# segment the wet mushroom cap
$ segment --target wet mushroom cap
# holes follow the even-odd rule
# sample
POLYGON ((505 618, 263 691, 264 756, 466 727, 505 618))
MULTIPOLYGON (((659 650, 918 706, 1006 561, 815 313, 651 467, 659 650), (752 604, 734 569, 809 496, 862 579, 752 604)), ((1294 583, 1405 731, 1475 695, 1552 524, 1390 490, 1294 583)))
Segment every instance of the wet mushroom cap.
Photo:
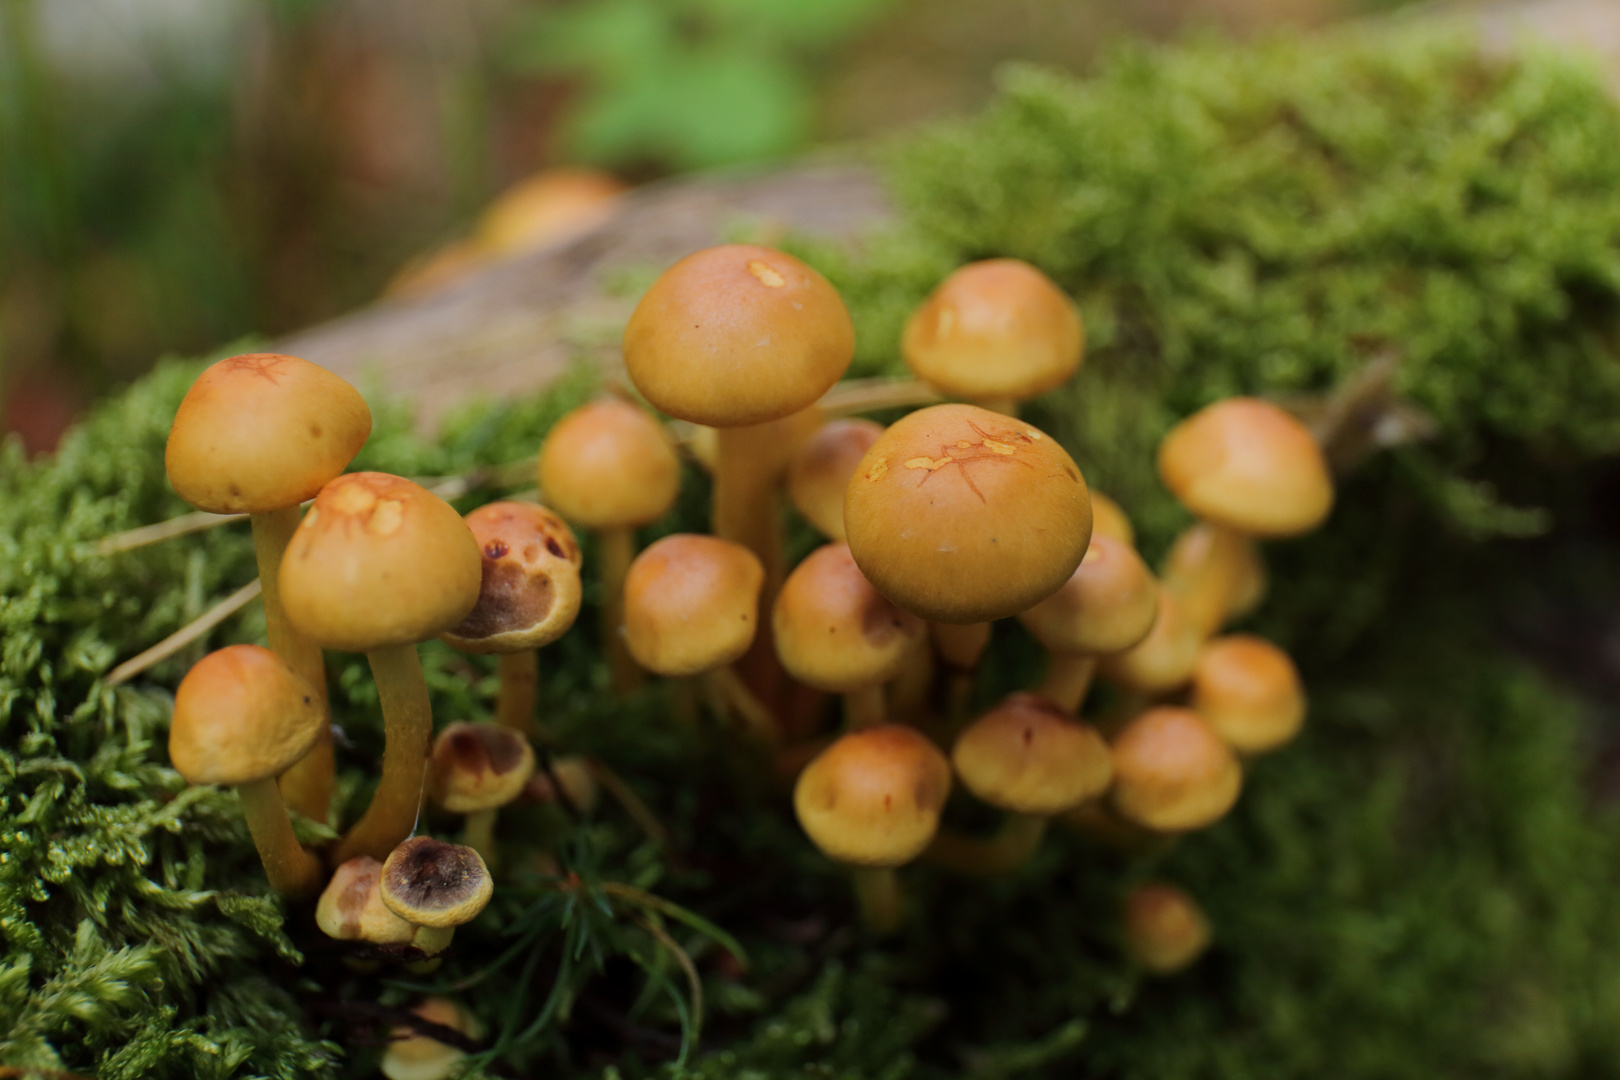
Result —
POLYGON ((1016 693, 974 721, 958 737, 951 754, 952 763, 964 786, 982 801, 1009 812, 1049 817, 1073 808, 1106 792, 1112 777, 1111 753, 1101 734, 1038 694, 1016 693))
POLYGON ((185 395, 176 414, 166 447, 165 464, 169 480, 181 498, 201 510, 216 513, 259 513, 295 506, 314 496, 322 486, 343 472, 369 436, 373 418, 355 387, 336 375, 299 357, 267 353, 233 356, 208 367, 185 395))
POLYGON ((798 449, 789 465, 788 488, 793 505, 812 526, 831 540, 842 541, 845 534, 843 517, 845 492, 863 456, 884 430, 881 424, 860 417, 830 420, 798 449))
POLYGON ((535 754, 527 739, 513 729, 497 724, 476 724, 458 721, 447 725, 436 737, 428 768, 428 792, 433 801, 447 811, 465 814, 500 807, 516 799, 535 770, 535 754))
POLYGON ((640 300, 627 325, 623 343, 624 362, 635 385, 657 409, 679 418, 716 427, 748 425, 785 417, 812 404, 842 376, 853 356, 854 328, 841 298, 827 279, 797 259, 769 248, 747 245, 726 245, 695 252, 667 269, 640 300))
POLYGON ((394 914, 382 901, 379 888, 384 864, 368 856, 360 856, 340 864, 319 898, 316 909, 317 926, 329 937, 339 940, 354 940, 383 945, 409 945, 419 928, 394 914))
POLYGON ((385 860, 381 885, 382 901, 397 915, 409 922, 428 927, 443 928, 458 926, 470 921, 483 910, 492 894, 492 880, 482 858, 470 847, 442 842, 428 837, 414 837, 400 844, 385 860))
POLYGON ((538 464, 539 484, 548 502, 567 519, 587 529, 636 527, 651 523, 668 511, 679 493, 680 464, 673 439, 661 423, 639 407, 613 396, 585 404, 567 414, 549 431, 541 447, 538 464))
POLYGON ((482 560, 479 598, 469 614, 439 636, 454 647, 471 653, 514 652, 541 647, 557 639, 573 625, 582 603, 581 550, 566 522, 550 509, 533 504, 504 501, 487 504, 468 514, 464 519, 478 546, 482 560))
POLYGON ((233 645, 207 655, 188 672, 176 691, 169 741, 170 756, 176 770, 192 784, 237 785, 278 776, 308 753, 324 726, 324 713, 312 687, 271 651, 258 645, 233 645))
POLYGON ((292 625, 327 648, 360 652, 426 641, 460 622, 479 600, 482 578, 482 555, 472 532, 450 505, 413 482, 386 474, 365 472, 341 476, 322 489, 289 544, 280 572, 282 601, 292 625))
POLYGON ((800 823, 817 847, 835 861, 858 866, 891 867, 903 864, 918 856, 934 837, 951 782, 950 764, 934 744, 914 729, 897 725, 880 725, 844 735, 804 767, 795 786, 794 805, 800 823))
POLYGON ((757 557, 742 545, 706 535, 676 534, 650 544, 633 562, 625 580, 625 631, 627 647, 637 662, 652 672, 668 676, 692 675, 729 664, 747 652, 757 632, 759 596, 764 579, 764 568, 757 557))
POLYGON ((1219 736, 1240 753, 1261 753, 1284 744, 1300 731, 1307 706, 1298 672, 1289 655, 1269 641, 1250 635, 1230 635, 1211 640, 1203 648, 1194 674, 1191 707, 1210 724, 1219 736))
POLYGON ((910 651, 926 635, 926 623, 882 596, 864 577, 844 544, 828 544, 814 551, 787 577, 775 602, 772 614, 775 647, 786 671, 800 682, 824 691, 842 693, 886 682, 898 673, 910 651))
POLYGON ((847 542, 860 569, 883 594, 902 607, 929 620, 950 623, 984 622, 1018 613, 1057 591, 1081 562, 1092 532, 1090 501, 1082 474, 1062 446, 1029 424, 970 405, 942 405, 918 410, 892 425, 868 451, 847 488, 845 506, 847 542))
POLYGON ((1110 537, 1094 534, 1083 560, 1063 586, 1046 599, 1019 614, 1019 620, 1050 653, 1103 655, 1120 652, 1136 645, 1148 636, 1158 616, 1158 583, 1134 549, 1110 537))
POLYGON ((1319 444, 1301 422, 1276 405, 1252 397, 1221 400, 1183 420, 1165 438, 1159 448, 1158 465, 1162 480, 1179 501, 1200 518, 1257 537, 1289 537, 1311 531, 1325 519, 1332 506, 1334 494, 1330 472, 1319 444))
POLYGON ((1242 771, 1237 759, 1210 726, 1191 709, 1161 705, 1147 710, 1128 722, 1113 740, 1115 779, 1112 796, 1115 808, 1129 820, 1162 832, 1180 832, 1205 827, 1222 817, 1234 805, 1240 791, 1242 771))
POLYGON ((909 318, 902 335, 902 353, 913 374, 950 395, 971 400, 1033 397, 1063 383, 1079 368, 1083 354, 1083 327, 1077 307, 1044 273, 1017 259, 1001 258, 972 263, 955 270, 909 318))
POLYGON ((1126 897, 1123 915, 1123 934, 1128 953, 1143 967, 1158 974, 1169 974, 1187 967, 1207 948, 1211 938, 1210 923, 1194 900, 1181 889, 1162 883, 1149 883, 1137 887, 1126 897))

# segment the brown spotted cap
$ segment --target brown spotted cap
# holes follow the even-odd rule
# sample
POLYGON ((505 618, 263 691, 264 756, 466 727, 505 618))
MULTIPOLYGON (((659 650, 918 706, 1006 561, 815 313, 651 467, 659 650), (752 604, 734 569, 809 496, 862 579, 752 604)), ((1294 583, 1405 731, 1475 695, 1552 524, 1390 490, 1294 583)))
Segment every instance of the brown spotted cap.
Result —
POLYGON ((384 863, 380 888, 383 901, 394 913, 409 922, 428 927, 443 928, 462 925, 476 917, 487 904, 492 894, 492 880, 482 859, 473 848, 424 837, 414 837, 400 844, 384 863))
POLYGON ((680 464, 673 439, 659 421, 640 408, 619 398, 609 397, 583 405, 563 417, 547 434, 540 448, 538 468, 540 487, 547 501, 569 520, 588 529, 637 527, 653 522, 670 509, 679 493, 680 464))
POLYGON ((844 543, 824 545, 801 562, 786 579, 773 605, 772 624, 776 649, 785 670, 798 681, 827 692, 843 693, 884 683, 896 676, 910 651, 926 637, 927 623, 883 597, 862 574, 844 543))
POLYGON ((326 935, 335 939, 361 941, 382 945, 408 945, 419 928, 395 915, 381 900, 380 886, 383 864, 368 856, 359 856, 340 865, 318 900, 316 911, 317 925, 326 935))
POLYGON ((486 504, 464 518, 476 541, 482 558, 480 592, 475 606, 459 623, 439 635, 449 644, 466 652, 507 653, 539 648, 556 640, 572 626, 580 609, 582 594, 580 548, 567 524, 555 512, 535 504, 504 501, 486 504))
POLYGON ((241 644, 226 647, 206 656, 187 673, 176 691, 169 741, 170 756, 176 770, 192 784, 237 785, 279 776, 308 752, 324 727, 324 712, 312 686, 271 651, 258 645, 241 644))
POLYGON ((794 805, 800 823, 816 846, 835 861, 858 866, 891 867, 903 864, 918 856, 934 837, 951 782, 950 764, 936 746, 913 728, 888 723, 846 734, 821 753, 801 772, 794 791, 794 805))
POLYGON ((951 755, 955 771, 965 787, 985 803, 1010 812, 1038 816, 1051 816, 1069 810, 1105 792, 1112 777, 1111 753, 1100 733, 1040 695, 1017 692, 976 720, 959 734, 951 755))
POLYGON ((535 770, 535 755, 527 739, 515 730, 496 724, 479 724, 457 721, 447 725, 436 737, 429 763, 428 792, 433 801, 447 811, 464 814, 498 808, 516 799, 535 770))

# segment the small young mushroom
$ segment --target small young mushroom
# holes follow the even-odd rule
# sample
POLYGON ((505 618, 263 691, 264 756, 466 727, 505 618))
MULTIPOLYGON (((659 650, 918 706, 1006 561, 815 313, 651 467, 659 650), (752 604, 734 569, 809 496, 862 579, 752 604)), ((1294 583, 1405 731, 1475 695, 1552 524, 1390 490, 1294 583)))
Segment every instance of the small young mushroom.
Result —
POLYGON ((383 864, 368 856, 359 856, 340 865, 321 894, 316 907, 316 925, 329 937, 338 940, 363 942, 376 946, 414 949, 432 958, 449 946, 454 930, 419 926, 402 919, 383 903, 380 888, 383 864))
POLYGON ((845 492, 863 456, 884 430, 883 425, 862 418, 843 418, 827 422, 796 451, 789 465, 787 481, 789 496, 794 506, 812 527, 830 540, 840 542, 846 538, 843 517, 845 492))
POLYGON ((245 354, 224 359, 205 370, 185 395, 176 413, 165 450, 166 473, 178 495, 196 508, 213 513, 247 513, 251 521, 270 648, 314 687, 323 717, 322 729, 309 756, 282 775, 281 790, 289 805, 304 816, 325 823, 334 784, 334 766, 324 665, 319 645, 288 623, 279 595, 278 572, 285 549, 299 522, 301 504, 342 473, 369 436, 373 418, 356 389, 334 373, 292 355, 245 354))
MULTIPOLYGON (((413 1027, 402 1025, 394 1029, 393 1038, 378 1067, 388 1080, 447 1080, 458 1072, 458 1068, 467 1055, 465 1051, 419 1033, 413 1027)), ((482 1038, 482 1027, 469 1012, 448 998, 429 997, 410 1011, 423 1020, 449 1029, 474 1040, 482 1038)))
POLYGON ((627 654, 619 629, 623 620, 623 582, 635 553, 635 529, 660 519, 673 505, 679 493, 681 469, 674 441, 662 423, 634 404, 617 397, 606 397, 574 409, 551 428, 541 445, 538 464, 539 483, 545 498, 563 517, 595 533, 598 545, 598 574, 603 594, 603 641, 616 689, 622 693, 634 688, 641 675, 627 654))
POLYGON ((632 564, 625 583, 625 638, 632 657, 647 670, 669 677, 705 675, 718 687, 746 725, 761 739, 773 743, 779 736, 777 721, 749 692, 731 667, 753 644, 758 628, 758 607, 765 572, 758 558, 741 544, 697 534, 674 534, 649 545, 632 564))
POLYGON ((977 623, 1014 615, 1056 591, 1080 564, 1091 535, 1091 508, 1084 479, 1068 454, 1052 439, 1025 423, 969 405, 941 405, 918 410, 890 426, 864 457, 845 495, 847 541, 857 564, 879 591, 902 607, 934 622, 977 623))
POLYGON ((273 889, 290 900, 311 896, 321 887, 321 862, 300 846, 294 834, 275 779, 307 753, 320 734, 325 719, 313 687, 270 650, 254 645, 233 645, 210 654, 189 670, 176 691, 168 748, 174 768, 190 783, 235 786, 247 824, 273 889))
POLYGON ((1183 420, 1162 440, 1157 461, 1162 481, 1185 506, 1208 523, 1213 532, 1201 565, 1175 579, 1189 620, 1206 636, 1216 631, 1232 609, 1250 553, 1245 550, 1250 538, 1296 537, 1317 527, 1331 510, 1334 494, 1330 472, 1321 448, 1305 425, 1279 407, 1259 399, 1238 397, 1219 401, 1183 420))
POLYGON ((1133 527, 1123 509, 1111 498, 1092 487, 1089 492, 1093 514, 1093 536, 1101 535, 1108 536, 1129 547, 1135 547, 1135 536, 1133 527))
POLYGON ((821 546, 800 563, 787 578, 773 606, 772 619, 776 649, 785 670, 798 681, 817 689, 844 695, 847 729, 854 730, 882 723, 886 715, 883 685, 897 676, 909 652, 927 631, 924 622, 880 595, 859 571, 846 545, 840 543, 821 546))
POLYGON ((794 792, 795 811, 803 829, 820 850, 830 858, 853 867, 857 895, 865 919, 874 930, 884 934, 898 927, 903 914, 895 868, 919 856, 934 837, 951 784, 950 764, 936 746, 913 728, 887 724, 845 734, 810 762, 799 775, 794 792))
POLYGON ((1305 718, 1306 700, 1297 669, 1288 655, 1274 644, 1252 635, 1229 635, 1213 639, 1202 648, 1194 675, 1190 705, 1228 745, 1242 755, 1256 755, 1278 748, 1296 736, 1305 718))
POLYGON ((973 402, 1000 413, 1015 416, 1019 402, 1051 390, 1071 377, 1083 361, 1083 325, 1076 305, 1041 271, 1019 259, 999 258, 967 264, 952 272, 910 317, 902 334, 901 353, 915 375, 950 396, 973 402))
POLYGON ((956 776, 973 795, 1008 814, 1001 830, 987 842, 940 832, 927 853, 929 861, 964 873, 995 875, 1016 869, 1035 851, 1049 819, 1097 798, 1106 791, 1112 778, 1111 752, 1101 734, 1046 698, 1036 694, 1015 693, 962 730, 950 753, 956 776))
POLYGON ((385 905, 398 916, 414 924, 438 929, 451 928, 470 922, 486 907, 493 891, 493 882, 479 853, 468 847, 419 836, 404 841, 385 859, 379 892, 385 905))
POLYGON ((1112 741, 1115 780, 1111 795, 1114 808, 1126 819, 1160 832, 1183 832, 1203 828, 1222 818, 1236 802, 1242 783, 1242 770, 1237 758, 1207 723, 1189 708, 1161 706, 1146 710, 1128 722, 1112 741))
POLYGON ((1019 615, 1019 619, 1050 655, 1048 671, 1039 691, 1068 713, 1079 713, 1099 658, 1131 649, 1148 637, 1159 614, 1158 585, 1134 549, 1110 537, 1094 534, 1081 564, 1057 592, 1019 615))
POLYGON ((1099 669, 1108 680, 1128 691, 1150 697, 1165 694, 1184 686, 1192 676, 1204 636, 1184 614, 1179 594, 1161 586, 1157 591, 1157 613, 1148 634, 1133 647, 1099 658, 1099 669))
POLYGON ((498 809, 517 799, 535 770, 535 753, 526 738, 510 728, 492 724, 475 724, 457 721, 446 726, 435 739, 428 774, 428 792, 434 802, 447 811, 466 815, 463 843, 478 853, 488 865, 493 861, 495 820, 498 809))
POLYGON ((473 534, 453 507, 411 481, 381 473, 356 473, 337 478, 322 489, 294 536, 279 573, 283 600, 292 624, 329 649, 365 652, 378 686, 385 723, 385 748, 381 779, 367 811, 338 844, 332 860, 337 864, 362 853, 384 858, 416 826, 432 729, 431 706, 415 646, 458 624, 479 601, 483 559, 473 534))
POLYGON ((439 636, 460 651, 498 654, 500 686, 496 710, 496 721, 528 737, 538 733, 535 715, 538 693, 538 649, 558 639, 573 625, 581 606, 580 549, 566 523, 549 509, 530 503, 499 501, 483 506, 464 517, 483 557, 479 601, 462 620, 439 636))
POLYGON ((1188 894, 1175 886, 1156 882, 1139 885, 1127 895, 1123 907, 1123 939, 1128 953, 1143 968, 1154 975, 1170 975, 1189 967, 1209 946, 1212 930, 1204 913, 1188 894))
MULTIPOLYGON (((1243 617, 1257 608, 1264 598, 1268 585, 1266 570, 1258 545, 1251 537, 1241 537, 1237 543, 1217 539, 1217 530, 1207 522, 1197 522, 1177 536, 1163 562, 1161 583, 1176 592, 1187 593, 1197 578, 1213 566, 1216 544, 1230 545, 1221 556, 1229 561, 1227 569, 1230 576, 1224 598, 1225 610, 1217 619, 1221 625, 1243 617)), ((1206 623, 1215 616, 1206 616, 1206 623)))

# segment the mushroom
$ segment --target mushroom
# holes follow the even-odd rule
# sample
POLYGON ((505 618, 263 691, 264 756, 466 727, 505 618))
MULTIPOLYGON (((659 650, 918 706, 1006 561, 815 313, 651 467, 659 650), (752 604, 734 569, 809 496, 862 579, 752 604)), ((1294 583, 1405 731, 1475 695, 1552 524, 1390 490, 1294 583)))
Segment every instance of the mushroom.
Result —
POLYGON ((1127 516, 1116 501, 1093 488, 1089 488, 1089 494, 1093 515, 1093 536, 1100 535, 1108 536, 1121 543, 1131 547, 1135 546, 1134 530, 1127 516))
POLYGON ((669 677, 705 675, 755 735, 770 743, 780 736, 776 718, 755 699, 730 665, 749 651, 758 630, 758 604, 765 571, 757 557, 740 544, 704 535, 674 534, 649 545, 633 562, 625 582, 625 639, 632 657, 647 670, 669 677))
MULTIPOLYGON (((387 1080, 446 1080, 457 1072, 458 1066, 467 1056, 465 1051, 421 1034, 412 1026, 402 1025, 394 1028, 393 1039, 378 1066, 387 1080)), ((429 997, 410 1011, 426 1022, 444 1027, 475 1040, 482 1037, 482 1027, 470 1013, 450 999, 442 997, 429 997)))
POLYGON ((1207 637, 1228 617, 1240 588, 1245 565, 1254 558, 1246 549, 1252 538, 1280 538, 1301 535, 1317 527, 1330 512, 1334 496, 1331 476, 1320 446, 1302 423, 1276 405, 1254 398, 1238 397, 1219 401, 1183 420, 1162 441, 1157 459, 1162 480, 1181 503, 1208 523, 1212 533, 1202 562, 1168 582, 1182 597, 1187 618, 1207 637))
POLYGON ((247 513, 251 521, 270 648, 313 687, 324 720, 309 757, 286 772, 281 779, 282 794, 293 809, 311 820, 326 822, 334 783, 333 753, 324 665, 319 646, 287 622, 277 586, 279 565, 300 518, 300 505, 343 471, 369 436, 373 419, 361 395, 341 377, 295 356, 267 353, 235 355, 208 367, 187 392, 176 413, 165 450, 165 466, 169 481, 181 498, 199 510, 220 514, 247 513))
POLYGON ((826 545, 811 553, 787 578, 773 606, 772 621, 776 649, 785 670, 795 679, 814 688, 844 695, 847 730, 879 725, 885 718, 884 684, 897 676, 909 653, 927 631, 924 622, 880 595, 860 572, 844 543, 826 545))
POLYGON ((292 624, 329 649, 365 652, 377 683, 385 725, 385 749, 381 780, 366 812, 336 846, 334 864, 364 853, 383 858, 414 829, 420 807, 432 727, 431 706, 415 645, 457 625, 475 605, 481 592, 482 558, 475 536, 450 505, 409 480, 368 471, 339 477, 323 488, 293 538, 280 570, 281 592, 292 624))
POLYGON ((890 426, 866 454, 846 492, 845 519, 849 547, 858 566, 879 591, 904 608, 934 622, 961 624, 984 622, 1018 613, 1055 592, 1079 565, 1091 536, 1091 510, 1085 482, 1071 458, 1055 441, 1028 424, 969 405, 942 405, 918 410, 890 426))
POLYGON ((864 454, 883 432, 883 425, 859 417, 829 420, 794 453, 788 468, 788 491, 793 505, 809 524, 829 540, 840 542, 845 538, 843 515, 845 492, 864 454))
POLYGON ((528 741, 520 733, 501 725, 455 722, 446 726, 435 739, 428 774, 429 796, 443 809, 466 816, 463 843, 481 855, 487 865, 493 861, 496 810, 518 798, 535 770, 535 754, 528 741))
POLYGON ((1157 613, 1148 634, 1135 645, 1123 651, 1099 658, 1099 670, 1108 680, 1133 693, 1150 697, 1165 694, 1184 686, 1192 675, 1204 636, 1185 614, 1179 594, 1166 587, 1157 589, 1157 613))
POLYGON ((560 638, 573 624, 581 607, 580 549, 565 521, 549 510, 536 504, 500 501, 476 509, 464 519, 479 546, 482 559, 480 594, 474 608, 458 623, 439 636, 460 651, 498 654, 500 686, 495 715, 498 722, 528 737, 538 733, 535 716, 538 693, 538 649, 560 638))
MULTIPOLYGON (((1231 575, 1226 594, 1224 616, 1219 620, 1222 624, 1239 619, 1257 609, 1264 598, 1268 585, 1266 570, 1257 543, 1246 538, 1225 555, 1232 560, 1229 567, 1231 575)), ((1178 592, 1183 592, 1211 565, 1216 543, 1216 530, 1208 522, 1198 522, 1177 535, 1164 560, 1160 581, 1178 592)))
POLYGON ((368 856, 359 856, 340 865, 321 894, 316 907, 316 924, 327 936, 337 940, 363 942, 380 947, 413 949, 433 958, 449 946, 454 930, 419 926, 402 919, 383 903, 380 887, 384 864, 368 856))
POLYGON ((719 429, 713 500, 713 531, 717 536, 743 544, 761 560, 770 596, 782 577, 774 487, 784 466, 782 429, 773 424, 812 406, 843 374, 853 357, 854 327, 838 292, 816 271, 786 253, 752 245, 726 245, 695 252, 668 268, 641 298, 626 327, 622 346, 626 368, 637 388, 656 408, 674 417, 719 429))
POLYGON ((615 689, 622 694, 636 687, 641 675, 628 656, 621 636, 624 577, 635 554, 635 529, 655 522, 673 506, 680 489, 680 464, 673 439, 661 423, 637 406, 616 397, 607 397, 574 409, 551 428, 541 446, 538 467, 540 486, 545 498, 568 520, 596 533, 603 602, 602 635, 615 689))
POLYGON ((1230 635, 1213 639, 1202 648, 1194 675, 1190 705, 1228 745, 1242 755, 1256 755, 1278 748, 1296 736, 1305 718, 1306 700, 1297 670, 1288 655, 1274 644, 1252 635, 1230 635))
POLYGON ((904 913, 894 868, 919 856, 935 835, 951 781, 950 765, 936 746, 913 728, 886 724, 845 734, 815 758, 800 772, 793 795, 796 814, 809 839, 828 857, 854 868, 855 890, 866 921, 876 932, 887 933, 898 927, 904 913))
POLYGON ((1158 586, 1135 550, 1111 537, 1094 534, 1082 562, 1059 591, 1020 614, 1018 618, 1050 655, 1047 673, 1039 691, 1068 713, 1079 713, 1100 656, 1124 652, 1142 642, 1151 631, 1159 613, 1158 586))
POLYGON ((1047 698, 1037 694, 1015 693, 964 729, 953 746, 951 758, 957 777, 974 796, 1008 815, 996 837, 984 842, 941 832, 928 850, 929 861, 966 873, 990 875, 1008 872, 1022 864, 1036 849, 1050 818, 1093 800, 1107 790, 1112 777, 1111 753, 1101 734, 1047 698))
POLYGON ((322 729, 323 717, 314 688, 270 650, 254 645, 233 645, 207 655, 186 674, 176 692, 169 742, 170 758, 176 770, 190 783, 235 786, 246 821, 273 890, 292 900, 311 896, 321 887, 320 860, 298 845, 275 779, 308 752, 322 729))
POLYGON ((999 258, 966 264, 952 273, 906 321, 900 349, 913 374, 945 393, 1008 415, 1016 415, 1019 402, 1055 388, 1073 375, 1083 361, 1083 325, 1076 305, 1041 271, 1019 259, 999 258))
POLYGON ((420 836, 403 841, 384 861, 379 893, 384 904, 399 917, 416 925, 438 929, 452 928, 469 922, 482 912, 492 895, 493 884, 485 863, 473 848, 420 836))
POLYGON ((1123 938, 1127 953, 1143 968, 1154 975, 1170 975, 1187 968, 1207 949, 1211 938, 1211 930, 1208 920, 1197 904, 1186 892, 1169 884, 1154 882, 1137 886, 1126 897, 1123 907, 1123 938))
POLYGON ((1241 788, 1242 774, 1240 763, 1211 727, 1197 713, 1182 707, 1160 706, 1148 709, 1129 721, 1112 740, 1115 779, 1111 794, 1113 806, 1125 819, 1160 832, 1186 832, 1211 825, 1233 807, 1241 788))

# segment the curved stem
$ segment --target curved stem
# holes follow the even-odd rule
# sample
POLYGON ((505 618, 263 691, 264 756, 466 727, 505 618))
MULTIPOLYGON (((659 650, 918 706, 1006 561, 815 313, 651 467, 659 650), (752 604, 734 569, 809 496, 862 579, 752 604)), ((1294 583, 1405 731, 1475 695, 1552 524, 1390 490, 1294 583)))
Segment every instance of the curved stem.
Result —
POLYGON ((301 520, 301 507, 295 506, 250 516, 263 597, 269 648, 315 689, 322 713, 322 727, 311 750, 281 776, 279 783, 282 796, 294 811, 317 822, 327 823, 335 781, 334 754, 323 652, 319 645, 290 625, 279 598, 279 568, 286 549, 301 520))
POLYGON ((1068 713, 1078 715, 1097 668, 1097 658, 1091 655, 1069 654, 1051 654, 1048 669, 1038 691, 1058 705, 1068 713))
POLYGON ((600 577, 603 593, 602 639, 604 653, 609 663, 612 687, 616 694, 623 696, 639 688, 643 681, 643 673, 630 654, 622 632, 624 621, 624 584, 635 553, 634 531, 628 527, 603 528, 597 532, 600 577))
POLYGON ((1228 618, 1236 601, 1246 564, 1253 559, 1252 540, 1243 534, 1210 522, 1203 522, 1193 528, 1202 530, 1206 539, 1166 578, 1164 584, 1177 593, 1184 618, 1204 637, 1214 634, 1228 618))
POLYGON ((1028 860, 1038 848, 1048 822, 1048 818, 1008 813, 1001 827, 993 837, 987 839, 973 838, 945 830, 939 832, 922 857, 928 862, 954 872, 976 876, 997 876, 1011 872, 1028 860))
POLYGON ((852 869, 853 884, 863 920, 869 929, 880 935, 889 935, 898 929, 904 918, 904 900, 897 873, 893 868, 856 867, 852 869))
POLYGON ((385 724, 385 748, 380 783, 366 811, 336 847, 331 857, 334 865, 363 854, 383 861, 415 828, 423 795, 427 762, 432 733, 431 707, 415 644, 376 650, 367 654, 379 692, 385 724))
POLYGON ((493 867, 495 851, 494 834, 497 810, 493 808, 468 813, 465 817, 463 838, 462 843, 477 852, 489 868, 493 867))
POLYGON ((735 716, 749 733, 768 745, 776 745, 782 741, 781 726, 775 715, 746 685, 733 667, 728 665, 705 673, 701 676, 711 693, 719 699, 728 715, 735 716))
POLYGON ((495 717, 498 724, 518 732, 528 738, 544 738, 544 730, 535 717, 538 702, 539 682, 538 650, 528 649, 517 652, 500 654, 498 661, 499 686, 495 717))
POLYGON ((855 731, 883 724, 886 718, 886 705, 882 683, 847 692, 843 695, 845 711, 845 725, 847 731, 855 731))
POLYGON ((279 895, 290 900, 304 899, 317 893, 324 883, 324 872, 319 860, 299 844, 292 830, 285 806, 274 778, 236 785, 243 813, 271 885, 279 895))

